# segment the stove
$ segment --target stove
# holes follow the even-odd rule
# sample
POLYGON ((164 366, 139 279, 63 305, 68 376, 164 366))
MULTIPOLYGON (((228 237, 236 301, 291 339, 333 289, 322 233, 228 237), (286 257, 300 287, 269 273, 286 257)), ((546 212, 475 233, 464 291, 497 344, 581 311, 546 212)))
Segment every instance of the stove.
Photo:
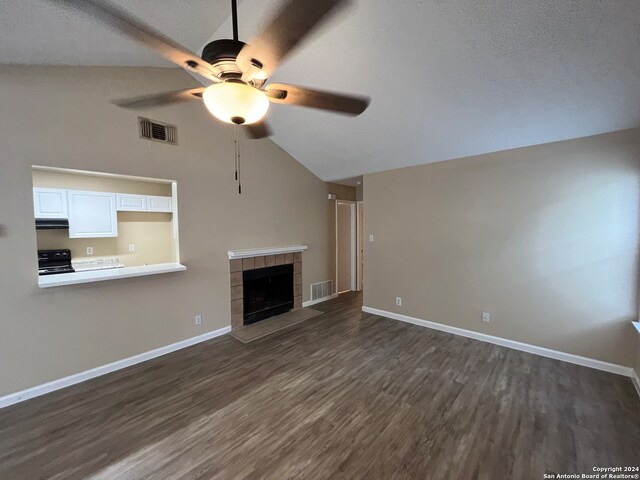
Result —
POLYGON ((45 275, 67 273, 71 273, 75 271, 71 263, 71 252, 67 249, 62 249, 60 250, 38 250, 38 255, 39 275, 45 275))

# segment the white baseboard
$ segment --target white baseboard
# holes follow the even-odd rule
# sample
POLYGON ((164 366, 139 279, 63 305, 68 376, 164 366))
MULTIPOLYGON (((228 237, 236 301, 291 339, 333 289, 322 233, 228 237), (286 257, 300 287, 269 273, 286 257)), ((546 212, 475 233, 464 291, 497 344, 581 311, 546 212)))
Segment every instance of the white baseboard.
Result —
POLYGON ((113 372, 172 352, 221 336, 230 332, 232 327, 225 327, 194 337, 133 356, 72 375, 0 397, 0 408, 5 407, 73 385, 87 380, 113 372))
POLYGON ((316 299, 317 300, 312 300, 305 302, 303 302, 302 306, 304 307, 308 307, 313 305, 327 301, 338 297, 338 293, 336 293, 329 296, 316 299))
POLYGON ((614 364, 598 360, 558 351, 507 339, 447 325, 424 320, 404 315, 369 307, 363 306, 362 311, 368 313, 413 324, 420 326, 437 330, 502 346, 558 360, 629 377, 632 377, 633 369, 622 365, 614 364))

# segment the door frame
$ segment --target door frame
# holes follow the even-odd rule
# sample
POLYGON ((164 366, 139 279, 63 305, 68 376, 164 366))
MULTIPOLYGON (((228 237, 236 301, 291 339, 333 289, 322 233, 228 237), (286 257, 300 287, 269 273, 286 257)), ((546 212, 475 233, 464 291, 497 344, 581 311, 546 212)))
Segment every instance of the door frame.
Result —
POLYGON ((356 232, 357 265, 356 272, 356 291, 362 291, 363 287, 363 279, 362 275, 363 265, 364 233, 364 220, 360 218, 363 216, 365 206, 363 201, 356 201, 356 221, 357 225, 356 232), (360 228, 361 224, 362 220, 362 228, 360 228))
POLYGON ((343 293, 349 291, 356 291, 357 267, 357 253, 356 249, 357 235, 357 214, 356 201, 342 200, 336 200, 335 205, 335 287, 336 293, 343 293), (338 289, 339 267, 338 234, 338 204, 345 204, 350 206, 351 214, 351 224, 350 233, 351 237, 350 241, 351 247, 351 267, 350 290, 344 290, 341 292, 338 289))

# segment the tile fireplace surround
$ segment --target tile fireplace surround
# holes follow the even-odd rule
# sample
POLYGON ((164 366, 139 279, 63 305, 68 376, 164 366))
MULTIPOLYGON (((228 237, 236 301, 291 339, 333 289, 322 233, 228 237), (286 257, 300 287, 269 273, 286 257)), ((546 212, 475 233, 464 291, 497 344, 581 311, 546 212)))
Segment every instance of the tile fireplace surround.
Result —
POLYGON ((285 253, 269 255, 264 255, 230 259, 231 313, 231 326, 233 330, 243 326, 243 271, 275 266, 286 264, 293 264, 294 270, 293 282, 294 298, 294 308, 302 308, 302 252, 296 252, 294 253, 285 253))

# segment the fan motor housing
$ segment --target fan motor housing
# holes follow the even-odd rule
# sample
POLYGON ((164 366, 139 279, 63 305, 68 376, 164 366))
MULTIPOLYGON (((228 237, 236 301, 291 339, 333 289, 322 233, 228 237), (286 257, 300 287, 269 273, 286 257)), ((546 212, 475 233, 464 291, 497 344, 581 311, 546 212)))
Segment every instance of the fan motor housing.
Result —
MULTIPOLYGON (((243 73, 237 65, 236 60, 237 56, 245 45, 243 41, 228 39, 220 39, 211 42, 204 47, 201 58, 213 66, 215 75, 222 80, 235 79, 241 78, 243 73)), ((256 80, 248 82, 253 85, 259 87, 264 83, 264 80, 256 80)))

